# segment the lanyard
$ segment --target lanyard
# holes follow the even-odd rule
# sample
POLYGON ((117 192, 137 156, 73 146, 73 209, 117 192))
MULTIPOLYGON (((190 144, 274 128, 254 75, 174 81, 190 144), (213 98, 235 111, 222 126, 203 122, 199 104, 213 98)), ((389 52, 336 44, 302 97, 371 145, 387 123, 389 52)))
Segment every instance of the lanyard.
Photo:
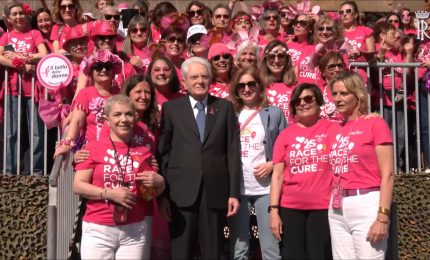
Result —
POLYGON ((243 124, 243 125, 240 126, 240 134, 244 131, 246 127, 252 120, 260 111, 258 108, 253 114, 251 114, 243 124))
POLYGON ((114 150, 114 155, 116 163, 118 166, 122 176, 120 184, 122 185, 120 186, 124 186, 125 180, 125 176, 126 170, 125 170, 128 164, 130 157, 131 159, 130 152, 130 143, 127 143, 127 148, 128 146, 126 157, 127 155, 127 159, 125 165, 125 169, 122 168, 119 158, 118 153, 115 146, 113 141, 112 141, 111 137, 109 137, 113 148, 114 150))

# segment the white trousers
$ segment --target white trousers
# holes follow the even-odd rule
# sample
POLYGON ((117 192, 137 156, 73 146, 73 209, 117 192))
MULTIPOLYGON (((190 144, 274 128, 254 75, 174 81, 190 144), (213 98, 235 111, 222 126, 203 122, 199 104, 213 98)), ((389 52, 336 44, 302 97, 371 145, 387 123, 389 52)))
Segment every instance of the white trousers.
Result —
POLYGON ((332 246, 333 259, 384 259, 387 246, 387 239, 381 241, 377 243, 370 243, 367 239, 368 232, 371 226, 377 218, 379 203, 380 192, 376 191, 362 195, 343 197, 342 210, 333 209, 331 204, 328 212, 332 246))
POLYGON ((114 226, 109 226, 96 224, 83 221, 82 226, 81 257, 83 259, 150 259, 151 239, 152 235, 151 230, 151 221, 149 218, 142 221, 128 225, 114 226))

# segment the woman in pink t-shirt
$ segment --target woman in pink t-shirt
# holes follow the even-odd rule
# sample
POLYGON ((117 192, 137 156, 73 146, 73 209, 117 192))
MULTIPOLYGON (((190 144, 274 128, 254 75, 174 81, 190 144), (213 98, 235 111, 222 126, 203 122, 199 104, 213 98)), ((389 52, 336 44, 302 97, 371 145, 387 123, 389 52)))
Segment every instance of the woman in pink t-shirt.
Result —
POLYGON ((336 124, 324 119, 320 119, 320 108, 324 102, 322 94, 318 86, 313 84, 303 83, 296 87, 291 95, 290 112, 296 119, 297 123, 291 124, 285 130, 281 132, 276 141, 273 154, 273 161, 274 165, 271 184, 269 209, 270 215, 270 225, 272 232, 278 240, 282 240, 281 247, 282 259, 331 259, 330 231, 328 221, 328 209, 331 192, 332 175, 329 160, 328 137, 327 132, 336 124))
POLYGON ((180 71, 182 62, 184 61, 184 56, 186 49, 186 31, 179 27, 172 27, 162 32, 161 40, 164 40, 165 47, 165 51, 164 55, 170 59, 174 65, 180 82, 181 82, 182 78, 180 71))
POLYGON ((88 65, 83 72, 89 76, 95 85, 87 87, 80 91, 72 104, 72 109, 69 128, 66 136, 60 143, 56 150, 54 156, 67 153, 72 149, 79 149, 82 144, 86 142, 95 142, 99 140, 103 124, 105 120, 103 107, 106 99, 112 95, 119 93, 119 88, 112 87, 112 81, 115 73, 122 69, 121 59, 117 56, 108 51, 99 51, 88 58, 86 62, 88 65), (81 138, 78 138, 81 133, 81 138))
POLYGON ((133 137, 133 129, 135 121, 135 108, 128 97, 119 94, 108 99, 104 108, 109 129, 98 142, 89 143, 87 147, 92 156, 85 161, 76 165, 76 173, 74 179, 74 191, 88 200, 86 209, 82 224, 82 232, 81 255, 82 259, 149 259, 151 242, 151 231, 150 223, 144 218, 148 214, 149 200, 161 193, 164 189, 165 185, 163 177, 152 170, 149 161, 152 155, 149 148, 138 143, 133 137), (151 194, 145 195, 144 190, 151 189, 151 194))
MULTIPOLYGON (((4 15, 11 27, 9 31, 1 35, 0 42, 0 62, 8 73, 8 78, 3 79, 0 95, 2 101, 0 105, 3 108, 3 99, 5 95, 5 88, 7 80, 7 109, 5 115, 6 121, 5 130, 8 137, 5 144, 7 148, 6 165, 6 174, 17 174, 17 162, 17 150, 22 149, 17 147, 17 140, 23 137, 18 135, 18 119, 21 115, 27 127, 29 136, 28 139, 33 141, 33 152, 33 165, 25 164, 25 174, 31 173, 41 174, 43 169, 43 142, 44 138, 43 123, 37 111, 37 104, 39 99, 43 97, 43 90, 35 77, 36 84, 32 86, 32 80, 35 74, 35 69, 38 61, 48 53, 41 33, 37 30, 32 30, 29 26, 28 21, 31 11, 28 6, 14 2, 7 5, 4 11, 4 15), (22 99, 21 101, 22 109, 18 107, 19 95, 22 99), (35 110, 34 117, 31 116, 32 107, 35 110), (33 136, 30 136, 31 128, 33 129, 33 136)), ((3 119, 3 112, 0 118, 3 119)))
POLYGON ((417 28, 416 28, 414 23, 414 19, 412 15, 411 10, 408 8, 402 8, 399 12, 399 14, 401 18, 401 27, 405 35, 411 33, 417 35, 417 28))
POLYGON ((267 9, 269 10, 264 11, 261 18, 260 19, 259 23, 260 29, 260 33, 258 36, 258 44, 260 48, 260 49, 264 49, 267 45, 270 42, 276 39, 277 40, 284 41, 284 40, 281 33, 280 32, 280 21, 281 19, 279 13, 275 10, 271 9, 267 9))
POLYGON ((252 66, 258 67, 260 63, 261 58, 260 53, 260 49, 257 43, 253 41, 247 40, 240 44, 234 57, 234 62, 235 70, 252 66))
POLYGON ((292 91, 296 85, 296 77, 295 70, 292 64, 291 58, 287 53, 288 48, 282 41, 276 40, 272 40, 266 47, 264 51, 264 56, 260 67, 261 77, 267 80, 266 94, 271 105, 281 108, 284 112, 286 118, 291 120, 289 113, 289 103, 292 91))
POLYGON ((333 255, 333 259, 384 259, 387 246, 388 231, 391 202, 394 183, 393 142, 392 134, 384 120, 380 117, 364 118, 368 111, 368 94, 363 81, 357 73, 347 71, 340 74, 331 81, 330 87, 338 112, 343 115, 344 121, 336 129, 328 132, 330 139, 330 163, 334 174, 332 199, 330 203, 329 218, 333 255))
POLYGON ((181 91, 181 87, 176 70, 174 65, 170 59, 163 56, 160 56, 152 61, 152 63, 150 64, 146 73, 146 77, 151 86, 155 87, 156 93, 156 98, 159 110, 166 101, 178 98, 184 95, 181 91))
POLYGON ((122 51, 127 55, 130 62, 133 65, 137 72, 145 72, 151 61, 151 53, 148 47, 148 43, 151 41, 150 36, 150 30, 148 25, 148 21, 142 16, 134 16, 131 20, 128 26, 128 33, 123 43, 122 47, 122 51))
POLYGON ((210 86, 209 93, 214 96, 221 98, 229 98, 229 88, 232 74, 233 62, 233 58, 228 47, 222 43, 215 43, 210 47, 208 55, 208 60, 210 61, 212 68, 213 80, 210 86))
POLYGON ((53 23, 51 13, 49 9, 41 8, 39 8, 35 13, 32 18, 32 25, 33 29, 35 29, 39 30, 42 34, 42 35, 45 40, 45 44, 49 52, 53 52, 53 43, 50 39, 51 32, 53 25, 53 23))

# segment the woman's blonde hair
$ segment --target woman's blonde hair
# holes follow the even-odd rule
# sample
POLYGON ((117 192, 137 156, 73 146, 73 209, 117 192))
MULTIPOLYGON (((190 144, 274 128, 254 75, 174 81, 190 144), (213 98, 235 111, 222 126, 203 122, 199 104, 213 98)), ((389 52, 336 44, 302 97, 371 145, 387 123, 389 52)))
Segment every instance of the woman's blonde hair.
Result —
POLYGON ((348 71, 344 71, 335 77, 329 84, 330 89, 333 93, 333 88, 334 84, 338 82, 342 82, 349 93, 353 94, 356 98, 358 103, 358 111, 362 114, 368 114, 368 92, 364 82, 360 76, 356 72, 348 71))

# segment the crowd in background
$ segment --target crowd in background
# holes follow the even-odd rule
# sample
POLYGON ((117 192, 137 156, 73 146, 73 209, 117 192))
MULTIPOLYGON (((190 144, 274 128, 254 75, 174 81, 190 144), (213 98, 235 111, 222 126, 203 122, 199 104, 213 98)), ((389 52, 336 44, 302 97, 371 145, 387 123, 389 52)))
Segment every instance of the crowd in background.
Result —
MULTIPOLYGON (((208 126, 211 116, 227 109, 226 133, 220 143, 238 144, 239 169, 227 166, 226 184, 231 191, 225 203, 227 215, 216 226, 226 223, 230 229, 230 257, 236 259, 247 259, 249 255, 249 211, 253 205, 256 211, 262 259, 337 258, 385 258, 394 172, 405 171, 405 142, 404 99, 410 116, 419 108, 421 141, 425 167, 430 163, 427 98, 429 89, 430 41, 418 41, 415 15, 406 7, 380 17, 363 16, 354 0, 341 3, 337 12, 326 12, 306 1, 286 5, 280 0, 265 0, 259 5, 249 5, 246 0, 233 0, 228 4, 218 4, 211 9, 199 1, 190 1, 185 10, 179 10, 170 2, 164 1, 151 8, 146 0, 136 0, 132 5, 106 0, 95 0, 97 13, 85 13, 78 0, 54 0, 51 8, 32 9, 26 4, 11 1, 3 12, 3 29, 0 33, 0 111, 1 129, 7 136, 4 144, 8 150, 5 163, 6 174, 15 175, 18 167, 17 148, 33 154, 33 166, 25 159, 24 174, 43 174, 44 142, 56 139, 56 131, 50 131, 44 136, 43 126, 59 126, 64 134, 59 144, 48 151, 49 158, 75 152, 75 192, 88 200, 82 227, 82 258, 162 259, 211 255, 210 243, 203 238, 206 234, 192 229, 178 230, 178 213, 193 212, 196 205, 212 206, 205 188, 197 188, 197 202, 176 205, 177 183, 173 176, 177 162, 172 154, 179 145, 172 133, 183 135, 171 116, 181 99, 203 106, 192 108, 198 126, 201 119, 208 126), (48 92, 34 76, 38 61, 51 52, 66 56, 72 64, 73 78, 70 84, 48 92), (379 71, 361 69, 351 73, 348 65, 353 62, 420 62, 421 66, 418 71, 420 107, 416 107, 413 69, 385 68, 379 71), (178 236, 187 238, 187 254, 176 254, 181 246, 171 232, 198 232, 178 236), (218 110, 211 107, 212 97, 226 102, 218 110), (393 166, 393 137, 397 140, 395 159, 398 165, 393 166), (392 137, 390 128, 394 119, 395 114, 396 136, 392 137), (46 111, 58 107, 54 116, 46 116, 46 111), (25 130, 18 136, 18 122, 25 130), (236 117, 229 118, 230 106, 236 117), (379 76, 383 79, 381 91, 378 82, 379 76), (378 111, 383 117, 367 113, 378 111), (32 107, 36 108, 35 117, 31 116, 32 107), (406 88, 402 80, 406 72, 406 88)), ((195 127, 203 145, 208 133, 195 127)), ((220 150, 215 151, 213 157, 224 159, 220 150)), ((228 164, 235 160, 228 150, 228 164)), ((199 208, 195 218, 207 211, 199 208)), ((187 163, 205 167, 191 160, 187 163)), ((218 118, 215 124, 224 125, 218 118)))

